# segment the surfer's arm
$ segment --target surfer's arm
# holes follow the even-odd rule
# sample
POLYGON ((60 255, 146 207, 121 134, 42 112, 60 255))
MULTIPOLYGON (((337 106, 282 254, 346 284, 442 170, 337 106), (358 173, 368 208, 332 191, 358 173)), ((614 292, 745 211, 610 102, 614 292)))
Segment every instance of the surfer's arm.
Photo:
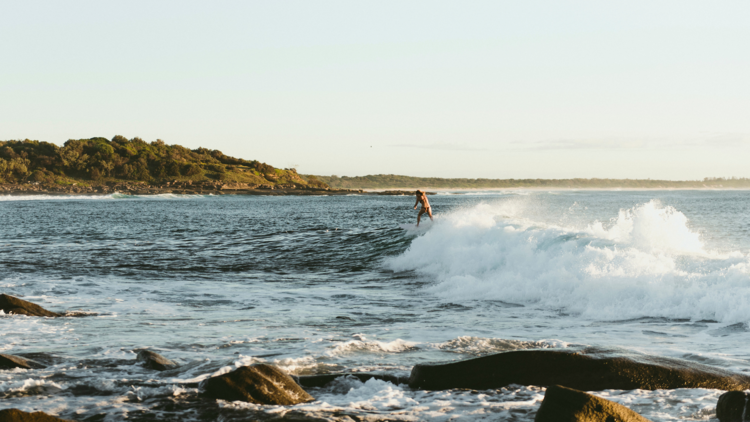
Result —
POLYGON ((414 209, 416 209, 418 204, 419 204, 419 199, 417 199, 414 206, 414 209))

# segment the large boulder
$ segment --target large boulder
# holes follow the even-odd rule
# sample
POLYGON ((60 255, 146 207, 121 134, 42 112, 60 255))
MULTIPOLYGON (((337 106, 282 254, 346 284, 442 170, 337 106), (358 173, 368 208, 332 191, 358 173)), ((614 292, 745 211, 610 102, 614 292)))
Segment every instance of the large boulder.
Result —
POLYGON ((313 397, 306 392, 288 375, 276 366, 265 364, 254 365, 241 367, 229 373, 207 379, 203 385, 208 396, 229 401, 244 401, 257 404, 278 405, 293 405, 313 401, 313 397))
POLYGON ((594 349, 586 349, 578 351, 540 350, 528 350, 508 352, 446 364, 419 364, 413 368, 409 380, 409 387, 431 390, 440 390, 456 388, 485 389, 499 388, 512 384, 545 386, 560 385, 585 391, 598 391, 608 389, 630 390, 635 389, 655 390, 659 389, 700 388, 730 390, 742 390, 750 388, 750 377, 692 362, 676 359, 638 355, 614 354, 594 349))
POLYGON ((36 304, 5 294, 0 294, 0 310, 7 314, 12 314, 32 316, 53 317, 59 317, 61 314, 49 311, 36 304))
POLYGON ((559 386, 551 386, 547 390, 543 401, 535 418, 535 422, 648 422, 650 421, 628 408, 619 404, 576 390, 559 386))
POLYGON ((25 412, 14 408, 12 409, 8 409, 0 410, 0 422, 73 422, 71 421, 52 416, 40 411, 31 413, 25 412))
POLYGON ((178 367, 177 363, 168 359, 157 353, 147 350, 140 350, 137 355, 136 361, 142 362, 145 367, 156 370, 161 371, 171 369, 178 367))
POLYGON ((717 403, 716 414, 720 422, 742 422, 747 402, 747 394, 742 391, 729 391, 720 396, 717 403))
POLYGON ((29 360, 16 356, 4 354, 0 354, 0 369, 8 369, 19 368, 26 369, 39 368, 43 368, 44 366, 36 362, 29 360))

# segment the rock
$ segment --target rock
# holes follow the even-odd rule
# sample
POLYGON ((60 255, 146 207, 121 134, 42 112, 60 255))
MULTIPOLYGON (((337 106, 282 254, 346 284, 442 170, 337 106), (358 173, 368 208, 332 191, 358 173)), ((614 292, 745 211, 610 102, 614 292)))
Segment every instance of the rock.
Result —
POLYGON ((750 377, 692 362, 675 359, 637 355, 612 354, 602 350, 586 349, 577 351, 541 350, 528 350, 508 352, 446 364, 419 364, 413 368, 409 380, 409 387, 431 390, 440 390, 456 388, 485 389, 499 388, 512 384, 545 386, 560 385, 585 391, 596 391, 608 389, 630 390, 635 389, 655 390, 659 389, 700 388, 730 390, 742 390, 750 388, 750 377))
POLYGON ((71 421, 52 416, 40 411, 32 413, 25 412, 17 409, 11 408, 13 409, 8 409, 0 410, 0 422, 73 422, 71 421))
POLYGON ((179 366, 175 361, 170 360, 159 354, 155 352, 148 350, 140 350, 136 359, 137 362, 143 362, 143 366, 147 368, 155 369, 158 371, 164 371, 168 369, 173 369, 179 366))
POLYGON ((24 300, 5 294, 0 294, 0 309, 7 314, 13 313, 13 314, 33 316, 54 317, 58 317, 62 315, 60 314, 48 311, 40 306, 24 300))
POLYGON ((179 366, 176 362, 170 360, 157 353, 147 350, 140 350, 137 355, 136 361, 143 362, 144 366, 148 368, 160 371, 171 369, 173 369, 179 366))
POLYGON ((15 356, 3 354, 0 354, 0 369, 11 369, 16 368, 31 369, 31 367, 25 359, 15 356))
POLYGON ((361 381, 365 382, 373 378, 389 382, 395 385, 408 383, 408 379, 404 377, 399 377, 392 375, 384 375, 364 373, 340 373, 336 374, 315 375, 294 377, 302 387, 322 387, 340 377, 349 376, 355 377, 361 381))
POLYGON ((717 403, 716 414, 720 422, 742 422, 748 395, 742 391, 729 391, 720 396, 717 403))
POLYGON ((44 365, 41 364, 32 360, 29 360, 16 356, 4 354, 0 354, 0 369, 11 369, 15 368, 32 369, 44 368, 44 365))
POLYGON ((229 373, 207 379, 203 385, 208 396, 229 401, 244 401, 257 404, 280 405, 293 405, 313 401, 313 397, 306 392, 288 375, 276 366, 265 364, 254 365, 241 367, 229 373))
POLYGON ((543 401, 534 420, 536 422, 648 422, 650 421, 625 406, 576 390, 559 386, 551 386, 547 390, 543 401))

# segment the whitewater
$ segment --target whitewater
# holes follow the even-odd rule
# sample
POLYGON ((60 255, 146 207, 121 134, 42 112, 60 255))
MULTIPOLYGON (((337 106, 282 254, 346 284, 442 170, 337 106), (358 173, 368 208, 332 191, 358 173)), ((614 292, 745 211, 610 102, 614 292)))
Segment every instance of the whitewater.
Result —
MULTIPOLYGON (((744 191, 513 191, 451 192, 429 197, 438 218, 426 228, 406 231, 399 226, 416 221, 412 198, 361 196, 335 197, 132 196, 50 197, 0 197, 0 292, 22 297, 54 311, 68 311, 80 316, 52 319, 0 315, 0 352, 24 356, 46 364, 45 370, 0 370, 0 393, 5 407, 44 411, 77 420, 267 420, 284 417, 306 420, 494 420, 532 421, 545 392, 543 387, 514 385, 495 390, 418 391, 383 381, 341 378, 326 387, 309 390, 317 401, 295 406, 261 406, 235 402, 206 402, 200 395, 202 380, 254 362, 272 363, 295 375, 366 371, 406 376, 416 363, 459 360, 512 350, 590 346, 685 359, 740 372, 750 372, 750 356, 745 347, 750 336, 750 221, 750 192, 744 191), (135 364, 135 352, 146 347, 181 363, 179 369, 158 373, 135 364)), ((692 389, 647 391, 609 390, 595 394, 626 405, 653 421, 713 419, 719 390, 692 389)))

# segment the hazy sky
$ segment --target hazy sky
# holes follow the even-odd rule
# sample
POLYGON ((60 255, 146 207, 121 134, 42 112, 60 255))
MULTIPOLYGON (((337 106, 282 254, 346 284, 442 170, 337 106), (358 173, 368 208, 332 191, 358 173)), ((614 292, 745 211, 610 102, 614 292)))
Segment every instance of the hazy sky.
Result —
POLYGON ((66 139, 121 135, 195 147, 217 148, 228 154, 314 174, 360 175, 381 173, 449 177, 529 178, 603 177, 691 179, 713 176, 750 176, 750 1, 374 1, 13 1, 0 1, 0 140, 32 138, 62 145, 66 139))

